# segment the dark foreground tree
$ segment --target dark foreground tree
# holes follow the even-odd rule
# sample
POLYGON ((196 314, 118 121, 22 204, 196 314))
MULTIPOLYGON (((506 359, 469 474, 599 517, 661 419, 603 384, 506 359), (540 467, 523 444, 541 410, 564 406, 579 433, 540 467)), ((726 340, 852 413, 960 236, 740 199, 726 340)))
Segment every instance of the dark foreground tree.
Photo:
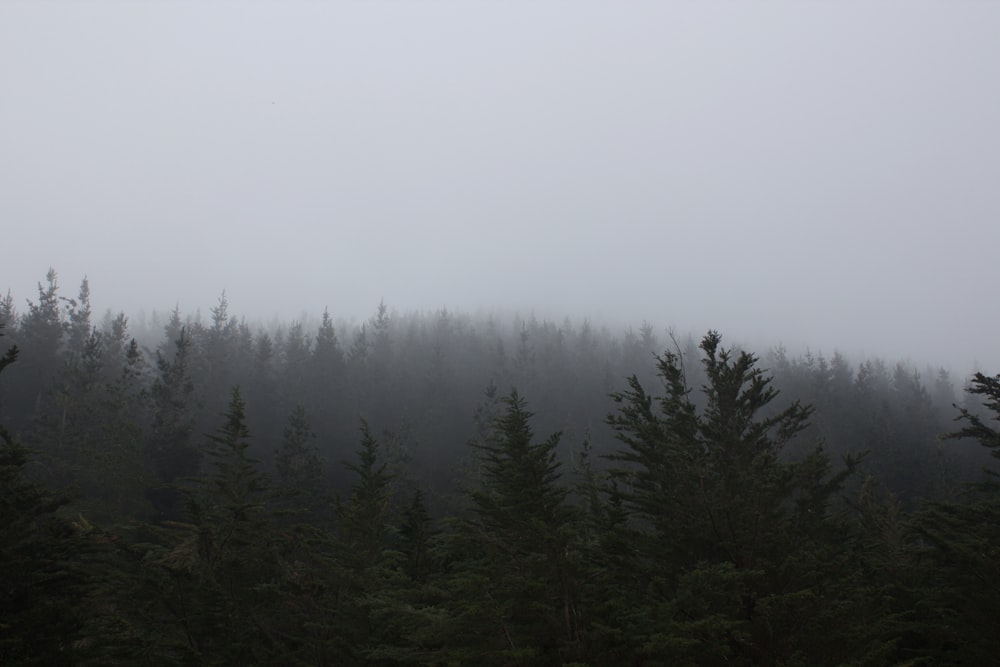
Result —
MULTIPOLYGON (((795 402, 780 410, 771 406, 778 393, 751 353, 722 349, 720 335, 709 331, 700 344, 705 382, 699 404, 694 401, 680 354, 669 352, 657 359, 664 395, 655 398, 633 376, 626 391, 612 395, 621 408, 608 418, 624 447, 610 458, 619 466, 612 472, 611 503, 621 505, 630 522, 616 564, 621 581, 616 592, 618 613, 610 605, 608 637, 630 636, 639 658, 653 664, 779 664, 801 660, 813 664, 835 664, 847 658, 826 638, 837 608, 829 587, 836 582, 836 560, 824 566, 823 559, 832 547, 836 528, 828 519, 829 503, 855 462, 835 475, 819 447, 798 463, 784 460, 782 447, 805 428, 812 409, 795 402), (815 654, 803 657, 810 647, 815 654)), ((856 646, 862 656, 867 646, 856 646)))
POLYGON ((200 478, 186 492, 187 515, 184 522, 172 521, 142 530, 145 541, 135 540, 131 548, 134 571, 131 613, 136 627, 145 629, 143 651, 161 661, 224 665, 286 664, 298 643, 289 633, 294 624, 289 607, 281 602, 290 572, 268 500, 266 481, 248 454, 249 439, 244 404, 238 388, 234 389, 221 429, 206 437, 206 455, 215 471, 200 478))
MULTIPOLYGON (((56 513, 70 501, 68 497, 44 490, 25 476, 24 471, 29 459, 28 451, 15 441, 5 427, 0 426, 0 665, 75 665, 83 661, 92 645, 86 638, 87 605, 94 580, 86 565, 87 555, 94 552, 82 518, 77 526, 56 513)), ((0 373, 16 361, 19 351, 13 346, 0 357, 0 373)))
POLYGON ((194 440, 194 386, 190 374, 191 339, 187 336, 185 328, 181 328, 172 360, 168 360, 161 352, 157 351, 157 376, 151 388, 152 426, 149 440, 152 465, 160 484, 147 492, 159 518, 179 518, 178 502, 180 495, 177 485, 184 480, 196 474, 201 463, 202 455, 194 440))
MULTIPOLYGON (((1000 430, 992 427, 980 416, 965 408, 959 408, 960 413, 956 420, 964 424, 961 429, 948 435, 949 439, 973 439, 988 450, 993 457, 1000 459, 1000 430)), ((967 391, 971 396, 982 397, 983 406, 992 413, 991 421, 1000 421, 1000 374, 993 377, 988 376, 982 373, 975 373, 967 391)))
POLYGON ((392 476, 388 473, 377 441, 363 419, 361 425, 361 443, 354 460, 343 464, 354 475, 350 495, 345 499, 337 498, 333 505, 336 522, 336 532, 314 527, 305 529, 302 557, 305 568, 297 579, 298 591, 293 603, 302 620, 300 657, 321 665, 383 665, 381 655, 395 653, 400 644, 398 627, 404 614, 397 609, 394 595, 403 575, 395 568, 396 554, 389 547, 392 476))
POLYGON ((567 490, 560 485, 561 474, 555 451, 561 436, 558 432, 541 442, 535 442, 530 422, 533 415, 515 390, 502 401, 506 407, 485 440, 474 444, 480 454, 480 487, 470 491, 474 517, 460 525, 451 539, 451 558, 455 559, 448 582, 450 589, 445 645, 456 659, 483 665, 536 665, 559 664, 579 655, 579 634, 576 598, 577 585, 573 549, 575 513, 567 503, 567 490))
MULTIPOLYGON (((1000 654, 1000 635, 995 631, 1000 617, 1000 598, 996 595, 1000 587, 1000 476, 994 469, 986 469, 984 482, 969 486, 958 502, 928 503, 914 517, 916 560, 915 565, 924 576, 919 592, 914 631, 904 644, 911 652, 941 665, 993 663, 1000 654)), ((977 372, 972 379, 967 391, 971 396, 980 397, 987 412, 983 416, 963 407, 955 419, 962 425, 959 430, 945 435, 947 439, 972 439, 988 450, 993 457, 1000 458, 1000 431, 990 423, 1000 421, 1000 375, 992 377, 977 372)))

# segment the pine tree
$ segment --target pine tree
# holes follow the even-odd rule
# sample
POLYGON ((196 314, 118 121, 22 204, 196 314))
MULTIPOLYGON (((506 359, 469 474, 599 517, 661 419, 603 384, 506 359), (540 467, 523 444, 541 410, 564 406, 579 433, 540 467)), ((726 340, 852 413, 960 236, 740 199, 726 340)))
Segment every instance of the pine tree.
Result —
POLYGON ((379 443, 371 433, 367 423, 361 420, 361 444, 354 460, 343 464, 355 476, 351 491, 346 501, 338 497, 334 506, 337 523, 335 534, 316 528, 309 530, 302 558, 308 563, 309 585, 303 580, 296 603, 304 617, 302 644, 319 664, 357 665, 380 664, 378 656, 399 645, 399 624, 402 619, 393 593, 400 578, 395 567, 396 554, 389 549, 392 480, 380 455, 379 443))
POLYGON ((201 453, 193 440, 194 418, 194 385, 189 374, 190 339, 186 335, 186 330, 182 327, 175 343, 176 351, 172 360, 167 360, 161 352, 157 351, 157 374, 150 395, 153 414, 150 438, 150 454, 153 466, 161 485, 150 490, 149 495, 157 511, 163 516, 176 516, 175 504, 178 496, 174 485, 194 475, 201 464, 201 453))
POLYGON ((161 637, 152 649, 162 655, 184 656, 184 661, 223 665, 286 664, 298 644, 288 633, 295 625, 284 601, 283 588, 289 571, 277 538, 274 519, 268 504, 267 482, 248 453, 250 435, 246 423, 245 404, 237 387, 232 390, 229 408, 217 433, 205 435, 207 457, 213 470, 186 490, 187 518, 184 522, 172 521, 147 531, 150 542, 136 544, 131 548, 142 559, 133 597, 152 601, 141 613, 156 624, 161 637))
POLYGON ((793 623, 797 614, 818 614, 823 601, 807 593, 823 578, 802 565, 804 552, 831 533, 823 528, 830 500, 856 462, 851 459, 843 472, 832 474, 824 454, 818 449, 797 464, 782 460, 782 447, 805 428, 812 409, 795 402, 780 411, 769 407, 778 394, 752 354, 722 349, 720 335, 710 331, 702 341, 704 384, 701 409, 693 401, 680 354, 671 352, 656 358, 665 393, 660 397, 649 395, 633 375, 627 391, 612 395, 620 410, 608 418, 624 447, 611 457, 620 467, 612 473, 617 494, 631 517, 635 544, 634 569, 645 574, 646 584, 632 593, 645 601, 618 623, 634 623, 641 654, 685 661, 702 654, 705 664, 730 660, 787 661, 798 648, 775 640, 777 628, 793 623))
MULTIPOLYGON (((964 423, 963 428, 948 435, 949 439, 974 439, 983 447, 987 449, 993 457, 1000 458, 1000 430, 991 427, 978 415, 966 408, 958 408, 959 414, 956 420, 964 423)), ((993 377, 977 372, 973 377, 967 392, 973 397, 982 397, 982 402, 986 409, 993 413, 993 420, 1000 421, 1000 374, 993 377)))
MULTIPOLYGON (((14 373, 20 390, 16 395, 11 395, 10 415, 24 419, 38 412, 48 410, 46 399, 59 370, 63 367, 61 354, 65 329, 65 324, 59 304, 59 287, 56 272, 50 268, 46 276, 46 285, 38 284, 38 302, 28 302, 28 312, 21 318, 18 329, 18 345, 22 351, 22 359, 14 373)), ((21 423, 14 423, 14 429, 20 428, 21 423)))
MULTIPOLYGON (((926 503, 914 516, 914 527, 919 558, 911 560, 914 570, 923 574, 915 632, 904 640, 903 644, 913 655, 922 655, 938 664, 985 664, 994 660, 1000 652, 1000 639, 995 631, 996 620, 1000 615, 1000 604, 995 593, 1000 587, 1000 478, 995 469, 986 469, 984 481, 968 487, 957 500, 950 502, 926 503)), ((967 407, 959 408, 956 419, 962 426, 944 437, 955 440, 974 440, 995 458, 1000 458, 1000 430, 991 425, 989 421, 1000 421, 1000 377, 976 373, 966 391, 972 397, 979 398, 986 410, 986 414, 979 414, 967 407)))
MULTIPOLYGON (((70 501, 68 497, 48 492, 27 478, 24 471, 29 459, 29 452, 14 439, 6 428, 0 424, 0 545, 0 645, 0 663, 14 665, 75 665, 85 660, 92 643, 87 640, 87 616, 94 576, 87 568, 84 559, 94 551, 83 529, 56 514, 70 501)), ((0 358, 0 373, 15 362, 18 356, 17 347, 10 347, 0 358)))
POLYGON ((345 361, 343 353, 328 309, 325 309, 313 349, 313 364, 322 379, 333 380, 343 373, 345 361))
POLYGON ((478 664, 550 664, 560 656, 575 655, 579 650, 576 570, 574 559, 575 514, 566 501, 568 490, 560 486, 561 472, 555 455, 560 433, 535 443, 530 421, 533 415, 515 390, 502 401, 507 410, 494 422, 491 437, 474 445, 480 454, 481 488, 469 490, 475 518, 463 523, 451 538, 450 557, 455 560, 448 585, 453 591, 448 604, 450 614, 443 643, 458 656, 475 655, 478 664))
POLYGON ((399 532, 402 550, 405 560, 403 567, 406 574, 415 582, 424 582, 429 575, 430 545, 433 537, 430 518, 424 500, 422 491, 418 489, 414 494, 410 504, 403 514, 403 519, 399 532))
POLYGON ((361 422, 361 446, 357 453, 357 461, 345 463, 345 467, 356 475, 350 498, 345 502, 337 501, 337 514, 340 534, 345 546, 345 557, 352 568, 358 571, 363 571, 378 565, 385 556, 392 478, 386 471, 387 465, 379 456, 379 444, 372 434, 366 421, 361 422))
POLYGON ((19 322, 19 318, 11 290, 8 289, 6 293, 0 300, 0 322, 11 331, 16 331, 19 322))
POLYGON ((347 394, 348 380, 346 373, 346 360, 331 317, 328 310, 324 310, 322 320, 317 332, 308 368, 304 390, 306 405, 314 420, 314 425, 328 440, 333 432, 344 432, 344 438, 353 436, 345 431, 353 427, 353 417, 349 416, 344 400, 347 394))
POLYGON ((324 475, 324 463, 315 444, 316 434, 312 431, 307 414, 303 406, 297 405, 289 416, 283 435, 281 445, 275 456, 275 468, 278 476, 279 490, 296 508, 306 510, 313 515, 318 515, 328 500, 325 496, 323 487, 324 475))
POLYGON ((90 302, 90 289, 88 280, 85 276, 82 280, 77 299, 64 299, 67 313, 66 322, 67 338, 66 343, 70 359, 81 354, 88 338, 91 334, 91 320, 92 312, 90 302))

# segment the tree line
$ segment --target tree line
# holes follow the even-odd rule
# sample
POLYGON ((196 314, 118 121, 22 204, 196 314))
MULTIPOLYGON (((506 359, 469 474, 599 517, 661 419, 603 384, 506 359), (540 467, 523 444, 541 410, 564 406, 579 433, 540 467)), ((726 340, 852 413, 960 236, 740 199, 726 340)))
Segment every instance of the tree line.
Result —
POLYGON ((512 325, 445 312, 397 316, 382 303, 370 321, 348 328, 325 311, 313 333, 296 323, 269 331, 230 315, 224 293, 207 322, 172 311, 159 338, 140 344, 123 313, 93 324, 86 279, 75 298, 62 297, 53 271, 21 315, 9 295, 0 305, 7 350, 0 363, 0 494, 4 600, 0 600, 0 659, 5 664, 262 664, 595 665, 982 664, 997 654, 995 585, 1000 579, 1000 502, 994 474, 981 471, 1000 451, 1000 376, 974 375, 961 405, 946 374, 938 373, 928 387, 913 368, 872 359, 854 367, 841 355, 792 358, 779 349, 759 356, 724 344, 719 334, 660 342, 650 327, 618 335, 589 325, 520 319, 512 325))

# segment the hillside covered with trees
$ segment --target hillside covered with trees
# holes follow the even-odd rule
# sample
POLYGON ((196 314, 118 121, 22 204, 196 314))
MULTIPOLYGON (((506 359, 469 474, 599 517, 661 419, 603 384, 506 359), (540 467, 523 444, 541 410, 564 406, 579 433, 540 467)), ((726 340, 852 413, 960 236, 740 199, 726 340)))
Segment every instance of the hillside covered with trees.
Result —
POLYGON ((999 655, 1000 503, 994 460, 1000 453, 1000 376, 976 374, 962 387, 947 372, 883 360, 742 350, 713 330, 696 340, 645 327, 618 332, 583 322, 464 315, 447 311, 401 314, 380 303, 369 321, 349 324, 326 310, 312 321, 257 326, 231 312, 224 292, 207 317, 175 310, 135 328, 124 313, 93 314, 87 280, 67 296, 52 271, 23 309, 9 293, 0 303, 0 438, 0 580, 0 664, 437 665, 852 665, 986 664, 999 655))

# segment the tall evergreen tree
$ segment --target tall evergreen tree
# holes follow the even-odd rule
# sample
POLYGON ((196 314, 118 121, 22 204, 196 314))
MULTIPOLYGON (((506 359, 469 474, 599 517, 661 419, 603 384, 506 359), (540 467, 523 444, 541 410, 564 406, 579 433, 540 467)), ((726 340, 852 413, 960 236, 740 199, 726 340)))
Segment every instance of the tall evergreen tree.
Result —
MULTIPOLYGON (((1000 615, 1000 606, 996 593, 1000 585, 1000 475, 995 468, 986 468, 984 482, 968 487, 957 501, 925 504, 915 515, 914 526, 920 558, 912 561, 914 569, 925 575, 919 590, 918 624, 913 634, 902 644, 913 654, 942 665, 987 664, 1000 655, 1000 638, 995 631, 996 620, 1000 615)), ((969 395, 982 402, 986 413, 978 413, 968 407, 958 408, 959 429, 946 435, 948 439, 975 441, 995 458, 1000 458, 1000 430, 989 423, 1000 421, 1000 377, 975 373, 967 390, 969 395)))
POLYGON ((627 391, 612 395, 620 410, 608 418, 624 447, 611 457, 621 466, 614 473, 616 493, 633 519, 637 557, 633 564, 647 583, 631 592, 646 603, 623 617, 636 624, 641 653, 682 661, 701 655, 698 664, 722 664, 729 660, 765 662, 790 660, 799 647, 777 640, 777 629, 794 622, 797 614, 819 616, 823 601, 808 594, 818 575, 803 566, 803 552, 830 535, 824 528, 829 500, 854 464, 852 459, 844 472, 831 474, 825 455, 818 449, 798 463, 785 462, 781 455, 783 446, 804 429, 812 409, 795 402, 780 411, 768 407, 778 394, 752 354, 722 349, 719 334, 710 331, 702 341, 704 384, 701 409, 692 400, 681 355, 670 352, 656 359, 665 390, 662 398, 649 395, 634 376, 627 391))
MULTIPOLYGON (((0 545, 0 650, 0 663, 14 665, 75 665, 84 661, 93 642, 87 642, 86 621, 93 580, 84 560, 93 549, 82 529, 56 513, 70 501, 68 497, 49 492, 27 478, 24 471, 29 459, 28 451, 18 443, 4 426, 0 424, 0 545)), ((0 358, 0 373, 15 362, 18 356, 17 347, 10 347, 0 358)))
POLYGON ((157 351, 157 376, 153 384, 150 396, 153 413, 150 437, 150 456, 161 486, 150 490, 150 498, 158 512, 164 517, 177 515, 175 505, 178 495, 173 485, 196 474, 201 462, 201 452, 193 440, 194 418, 194 385, 190 377, 189 360, 191 343, 183 326, 175 345, 176 352, 171 360, 166 359, 161 352, 157 351))
POLYGON ((297 405, 289 416, 280 446, 275 455, 275 468, 277 473, 278 489, 286 498, 289 504, 297 509, 304 510, 314 517, 318 517, 329 503, 329 498, 324 489, 324 465, 315 442, 316 435, 312 430, 307 414, 303 406, 297 405))
POLYGON ((44 400, 62 366, 62 354, 65 325, 59 303, 59 286, 56 272, 50 268, 46 276, 46 285, 38 284, 38 302, 29 302, 27 311, 21 319, 18 330, 18 345, 23 350, 21 362, 15 372, 20 390, 17 395, 11 395, 11 416, 22 420, 13 424, 14 429, 19 428, 27 418, 37 412, 47 410, 44 400))
MULTIPOLYGON (((349 418, 344 399, 347 395, 348 381, 346 374, 346 360, 328 310, 324 310, 322 320, 316 335, 309 365, 306 371, 305 401, 319 431, 323 433, 325 439, 330 439, 331 433, 346 431, 348 427, 353 428, 353 418, 349 418)), ((349 433, 344 433, 344 437, 348 437, 349 433)))
POLYGON ((396 603, 392 593, 397 579, 394 554, 389 547, 392 480, 380 455, 379 443, 371 433, 367 423, 361 420, 361 444, 354 460, 343 465, 355 475, 350 494, 345 501, 338 497, 334 506, 337 523, 336 534, 314 529, 304 554, 309 562, 315 585, 302 587, 297 603, 305 617, 303 642, 318 664, 359 665, 380 664, 379 657, 386 648, 398 645, 400 615, 393 613, 396 603))
POLYGON ((152 543, 140 543, 132 547, 142 562, 134 596, 151 602, 139 607, 143 616, 157 625, 159 637, 151 648, 161 659, 181 660, 192 664, 225 665, 288 664, 297 644, 289 634, 294 625, 281 590, 288 571, 267 499, 267 483, 248 451, 250 434, 246 425, 245 404, 237 387, 232 390, 230 404, 221 427, 214 434, 206 435, 206 455, 214 470, 186 489, 187 517, 185 522, 170 521, 151 531, 152 543))
POLYGON ((92 312, 90 302, 90 290, 88 278, 84 277, 81 283, 77 299, 62 298, 65 302, 67 314, 66 321, 67 341, 67 350, 71 359, 81 354, 88 338, 91 334, 91 322, 92 312))
POLYGON ((562 475, 555 455, 560 433, 535 443, 530 421, 533 415, 515 390, 502 401, 507 410, 496 419, 491 437, 475 445, 480 454, 481 488, 469 490, 475 518, 465 523, 453 538, 452 555, 455 561, 449 584, 453 589, 445 643, 462 655, 475 655, 478 664, 552 664, 566 656, 579 655, 579 633, 576 602, 577 586, 574 559, 575 514, 566 501, 568 491, 559 484, 562 475))

